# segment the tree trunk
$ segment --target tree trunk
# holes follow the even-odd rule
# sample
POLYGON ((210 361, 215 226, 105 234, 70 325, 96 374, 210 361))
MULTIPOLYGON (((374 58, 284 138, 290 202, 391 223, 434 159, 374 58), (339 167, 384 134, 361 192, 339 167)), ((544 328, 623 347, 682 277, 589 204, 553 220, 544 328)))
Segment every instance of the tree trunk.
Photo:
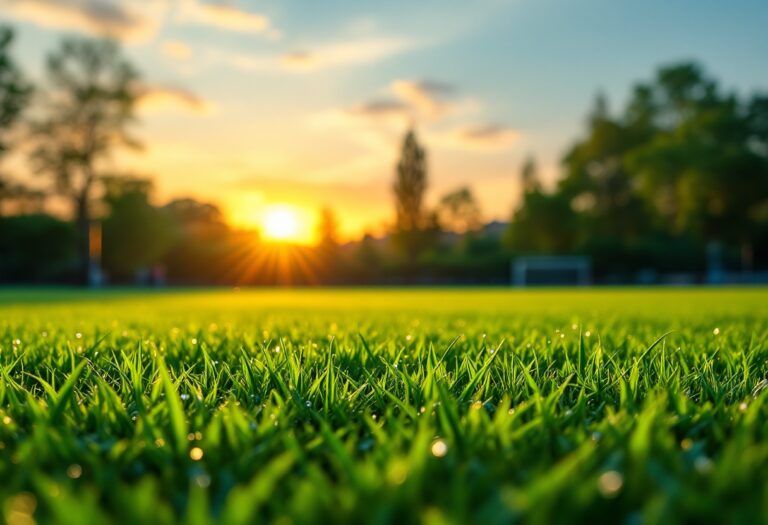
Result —
POLYGON ((91 268, 90 245, 90 223, 88 199, 88 190, 83 190, 76 198, 76 224, 78 239, 78 267, 77 280, 78 284, 85 286, 89 286, 91 268))

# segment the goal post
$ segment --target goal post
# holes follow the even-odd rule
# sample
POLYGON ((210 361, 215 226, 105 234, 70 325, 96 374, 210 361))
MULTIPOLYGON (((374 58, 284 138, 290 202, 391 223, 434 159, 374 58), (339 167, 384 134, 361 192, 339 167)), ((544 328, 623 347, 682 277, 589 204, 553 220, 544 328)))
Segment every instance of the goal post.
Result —
POLYGON ((534 285, 571 285, 586 286, 592 283, 592 265, 590 257, 580 256, 522 256, 514 259, 511 264, 511 281, 514 286, 523 287, 534 285))

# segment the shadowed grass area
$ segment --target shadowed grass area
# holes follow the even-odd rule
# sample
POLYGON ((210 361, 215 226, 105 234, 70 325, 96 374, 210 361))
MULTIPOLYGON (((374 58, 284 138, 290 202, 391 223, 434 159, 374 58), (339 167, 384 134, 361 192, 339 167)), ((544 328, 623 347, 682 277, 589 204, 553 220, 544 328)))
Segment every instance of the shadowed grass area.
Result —
POLYGON ((65 290, 6 290, 0 294, 0 494, 6 522, 33 517, 37 522, 78 523, 208 523, 423 522, 427 523, 592 522, 611 516, 611 522, 757 522, 768 512, 768 405, 767 291, 762 289, 430 290, 309 290, 270 291, 88 292, 65 290))

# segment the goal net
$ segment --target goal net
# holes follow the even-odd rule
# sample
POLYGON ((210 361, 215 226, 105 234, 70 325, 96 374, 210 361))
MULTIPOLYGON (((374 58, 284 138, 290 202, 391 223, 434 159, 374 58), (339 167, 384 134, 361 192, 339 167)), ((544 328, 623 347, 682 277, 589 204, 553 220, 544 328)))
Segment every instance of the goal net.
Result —
POLYGON ((553 285, 574 285, 585 286, 592 283, 592 266, 590 257, 574 256, 526 256, 517 258, 512 262, 511 275, 512 285, 521 287, 538 285, 542 286, 553 285))

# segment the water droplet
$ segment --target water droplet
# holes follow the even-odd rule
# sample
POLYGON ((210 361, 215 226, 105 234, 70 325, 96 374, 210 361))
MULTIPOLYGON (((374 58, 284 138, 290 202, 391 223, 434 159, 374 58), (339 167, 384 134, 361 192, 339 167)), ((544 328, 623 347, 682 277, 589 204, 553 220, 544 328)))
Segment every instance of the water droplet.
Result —
POLYGON ((604 497, 609 498, 615 497, 620 491, 624 482, 623 476, 618 471, 612 470, 603 473, 598 479, 598 488, 600 492, 604 497))
POLYGON ((192 460, 197 461, 203 458, 204 453, 202 449, 198 447, 195 447, 190 450, 189 455, 192 460))
POLYGON ((77 479, 81 477, 82 473, 82 467, 78 464, 71 464, 67 469, 66 473, 69 478, 73 479, 77 479))
POLYGON ((713 462, 708 457, 704 456, 698 456, 694 462, 694 467, 696 471, 700 474, 706 474, 710 472, 713 468, 713 462))
POLYGON ((206 488, 210 485, 211 481, 211 479, 209 475, 205 474, 200 474, 196 476, 195 476, 194 480, 195 484, 202 488, 206 488))
POLYGON ((432 443, 431 450, 432 455, 436 457, 442 458, 447 454, 448 450, 448 446, 446 442, 441 439, 437 439, 432 443))

